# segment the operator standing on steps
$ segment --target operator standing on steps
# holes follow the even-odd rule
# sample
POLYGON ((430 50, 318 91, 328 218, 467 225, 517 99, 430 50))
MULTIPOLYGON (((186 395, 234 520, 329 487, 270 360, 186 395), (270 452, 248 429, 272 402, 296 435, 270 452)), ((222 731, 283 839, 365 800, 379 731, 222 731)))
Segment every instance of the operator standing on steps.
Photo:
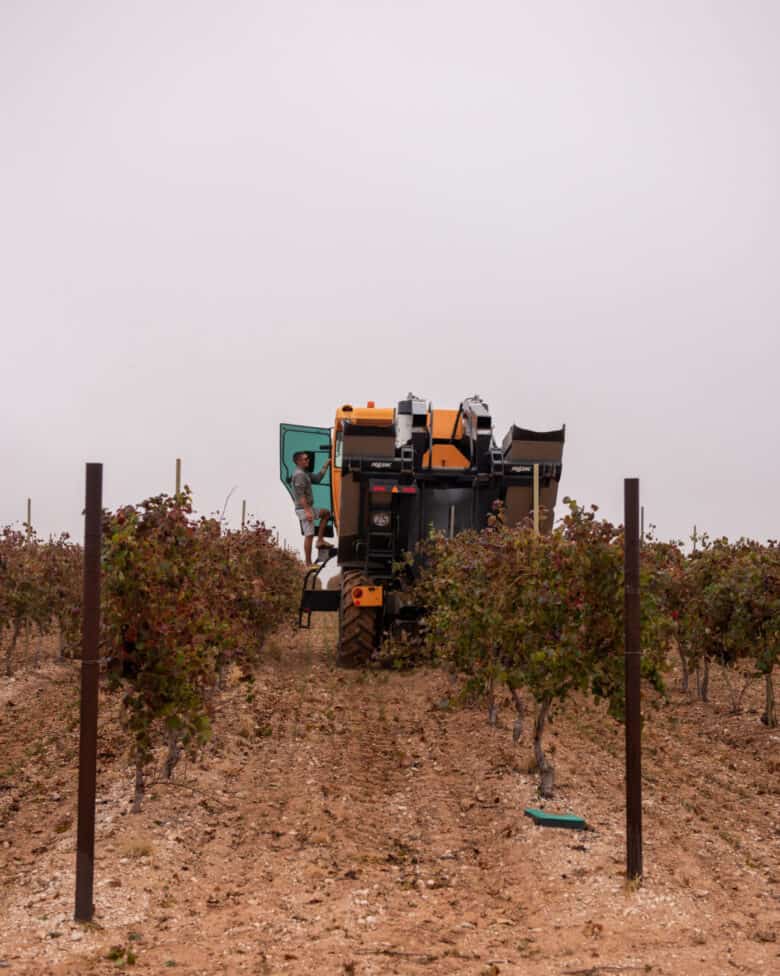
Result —
MULTIPOLYGON (((315 510, 313 508, 313 500, 312 483, 319 484, 330 466, 330 459, 326 460, 318 473, 310 475, 307 470, 311 462, 311 455, 305 451, 299 451, 292 456, 296 467, 291 480, 295 503, 295 512, 300 521, 304 536, 305 566, 312 566, 312 545, 314 533, 315 510)), ((330 513, 327 509, 318 509, 318 515, 320 522, 317 543, 318 550, 334 548, 324 537, 330 513)))

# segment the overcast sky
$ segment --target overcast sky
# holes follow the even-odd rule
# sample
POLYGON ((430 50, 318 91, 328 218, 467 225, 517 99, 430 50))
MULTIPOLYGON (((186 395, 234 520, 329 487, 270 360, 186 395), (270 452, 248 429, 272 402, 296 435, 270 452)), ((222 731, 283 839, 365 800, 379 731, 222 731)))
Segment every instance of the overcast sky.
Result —
POLYGON ((0 0, 0 524, 23 521, 28 495, 39 532, 70 531, 81 539, 85 460, 104 462, 105 503, 112 507, 172 488, 178 455, 200 511, 219 510, 234 485, 226 516, 238 525, 242 502, 298 544, 298 525, 278 475, 279 421, 329 426, 340 402, 394 404, 410 390, 445 408, 476 392, 489 401, 499 439, 511 423, 542 429, 568 425, 561 490, 621 521, 622 478, 639 475, 647 516, 664 538, 687 536, 694 524, 715 534, 779 537, 780 457, 778 453, 780 4, 771 0, 353 0, 131 0, 0 0))

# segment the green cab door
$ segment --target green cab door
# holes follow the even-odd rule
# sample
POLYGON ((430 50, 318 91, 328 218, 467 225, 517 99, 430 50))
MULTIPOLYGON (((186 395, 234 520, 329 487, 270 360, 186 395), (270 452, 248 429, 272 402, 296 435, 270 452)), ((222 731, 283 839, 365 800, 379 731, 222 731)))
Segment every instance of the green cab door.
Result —
MULTIPOLYGON (((293 456, 302 450, 310 455, 309 472, 315 476, 331 454, 331 433, 329 428, 324 428, 287 424, 282 423, 280 427, 280 477, 292 500, 295 501, 292 486, 292 476, 296 467, 293 456)), ((312 488, 315 508, 325 508, 332 512, 331 472, 329 468, 319 483, 312 483, 312 488)))

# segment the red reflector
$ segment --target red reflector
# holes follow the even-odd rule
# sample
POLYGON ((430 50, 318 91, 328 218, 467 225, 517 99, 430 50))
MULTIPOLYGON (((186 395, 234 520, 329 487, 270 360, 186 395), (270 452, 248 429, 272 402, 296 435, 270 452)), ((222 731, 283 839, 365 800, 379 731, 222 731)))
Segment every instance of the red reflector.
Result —
POLYGON ((353 591, 353 599, 358 599, 362 598, 363 592, 362 587, 356 587, 353 591))
POLYGON ((417 492, 416 486, 402 486, 400 490, 403 493, 409 494, 413 494, 417 492))
POLYGON ((370 492, 377 493, 384 493, 389 490, 385 486, 379 485, 375 485, 370 488, 370 492))

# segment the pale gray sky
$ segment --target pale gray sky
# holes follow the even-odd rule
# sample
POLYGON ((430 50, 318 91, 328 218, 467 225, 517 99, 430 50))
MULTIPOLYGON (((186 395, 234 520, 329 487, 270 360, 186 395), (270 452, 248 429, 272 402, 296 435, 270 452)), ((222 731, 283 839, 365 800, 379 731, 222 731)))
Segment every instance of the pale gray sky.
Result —
POLYGON ((218 510, 235 484, 227 516, 237 524, 241 500, 297 544, 297 524, 277 474, 279 421, 329 425, 340 402, 393 404, 410 390, 446 407, 477 391, 491 404, 499 439, 511 422, 544 429, 568 424, 561 493, 599 503, 608 516, 621 519, 622 477, 639 475, 647 514, 663 537, 687 535, 694 523, 715 533, 778 537, 778 460, 780 5, 772 0, 480 0, 267 0, 92 0, 0 0, 0 471, 0 524, 23 520, 29 494, 38 530, 80 533, 85 460, 105 462, 105 503, 111 507, 173 488, 174 458, 181 456, 200 511, 218 510))

